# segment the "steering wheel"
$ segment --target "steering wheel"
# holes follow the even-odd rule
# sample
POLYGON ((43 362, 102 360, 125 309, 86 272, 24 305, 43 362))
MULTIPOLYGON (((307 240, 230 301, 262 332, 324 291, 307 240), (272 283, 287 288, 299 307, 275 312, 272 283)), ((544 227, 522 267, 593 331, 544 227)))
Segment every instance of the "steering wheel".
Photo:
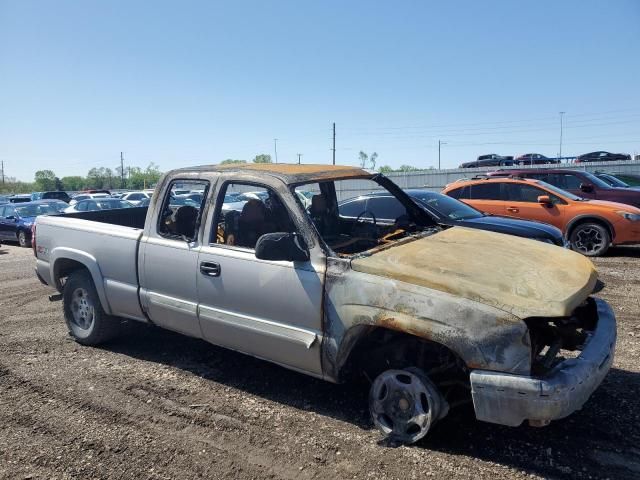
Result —
POLYGON ((374 227, 375 226, 377 226, 377 220, 374 213, 369 210, 365 210, 359 214, 356 219, 356 223, 365 223, 360 221, 363 216, 367 214, 369 214, 372 218, 374 227))

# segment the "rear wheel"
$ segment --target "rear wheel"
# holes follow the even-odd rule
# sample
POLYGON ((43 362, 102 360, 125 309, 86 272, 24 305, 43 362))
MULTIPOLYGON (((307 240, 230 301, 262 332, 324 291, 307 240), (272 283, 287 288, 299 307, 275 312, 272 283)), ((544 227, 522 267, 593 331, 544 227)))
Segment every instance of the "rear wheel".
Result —
POLYGON ((27 238, 26 231, 22 230, 18 232, 18 241, 20 246, 26 248, 30 247, 31 245, 31 241, 27 238))
POLYGON ((608 230, 603 225, 596 223, 582 223, 573 229, 569 238, 572 249, 587 256, 599 256, 604 254, 608 250, 611 241, 611 237, 608 230))
POLYGON ((391 440, 407 444, 413 443, 424 437, 428 432, 433 424, 448 413, 448 405, 435 385, 420 368, 411 367, 406 369, 398 370, 386 370, 375 379, 370 390, 369 401, 370 411, 374 423, 381 432, 391 440))
POLYGON ((64 317, 70 333, 78 343, 85 345, 98 345, 116 337, 120 329, 120 322, 118 318, 108 316, 104 311, 101 304, 92 278, 87 270, 77 270, 70 274, 64 286, 63 299, 64 317))

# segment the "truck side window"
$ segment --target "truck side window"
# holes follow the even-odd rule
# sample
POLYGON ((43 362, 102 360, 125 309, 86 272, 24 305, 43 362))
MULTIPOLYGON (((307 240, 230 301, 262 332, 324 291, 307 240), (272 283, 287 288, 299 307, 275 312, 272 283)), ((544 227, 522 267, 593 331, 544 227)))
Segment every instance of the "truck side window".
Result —
POLYGON ((174 180, 171 183, 163 200, 161 212, 159 216, 158 233, 162 236, 179 240, 187 240, 192 241, 197 238, 198 229, 210 182, 201 180, 174 180), (197 202, 188 197, 188 193, 202 193, 201 201, 197 202))
POLYGON ((211 239, 212 243, 231 245, 247 248, 254 249, 258 238, 267 233, 284 232, 291 233, 295 231, 294 225, 285 206, 273 190, 255 185, 239 183, 227 183, 218 198, 222 200, 222 204, 218 211, 215 224, 217 227, 213 233, 216 237, 211 239))

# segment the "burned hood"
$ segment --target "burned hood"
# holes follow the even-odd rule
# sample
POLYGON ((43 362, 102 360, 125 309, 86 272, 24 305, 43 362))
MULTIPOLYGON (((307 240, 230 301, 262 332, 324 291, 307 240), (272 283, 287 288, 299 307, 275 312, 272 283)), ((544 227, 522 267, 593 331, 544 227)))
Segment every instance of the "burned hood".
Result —
POLYGON ((351 263, 352 270, 381 276, 462 297, 506 311, 520 318, 568 316, 592 291, 597 280, 597 274, 591 261, 577 253, 545 243, 497 233, 461 227, 454 227, 421 239, 396 245, 363 257, 354 258, 351 263))

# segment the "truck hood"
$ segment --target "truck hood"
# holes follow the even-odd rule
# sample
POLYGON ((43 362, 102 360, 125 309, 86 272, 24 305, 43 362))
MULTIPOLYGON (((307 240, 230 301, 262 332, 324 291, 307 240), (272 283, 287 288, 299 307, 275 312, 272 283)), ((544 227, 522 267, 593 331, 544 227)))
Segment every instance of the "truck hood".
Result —
POLYGON ((592 291, 597 281, 597 273, 591 261, 577 253, 541 242, 480 230, 461 227, 454 227, 421 239, 396 245, 352 260, 351 267, 356 271, 381 276, 462 297, 503 310, 520 318, 535 317, 556 317, 569 316, 575 308, 585 300, 592 291))

